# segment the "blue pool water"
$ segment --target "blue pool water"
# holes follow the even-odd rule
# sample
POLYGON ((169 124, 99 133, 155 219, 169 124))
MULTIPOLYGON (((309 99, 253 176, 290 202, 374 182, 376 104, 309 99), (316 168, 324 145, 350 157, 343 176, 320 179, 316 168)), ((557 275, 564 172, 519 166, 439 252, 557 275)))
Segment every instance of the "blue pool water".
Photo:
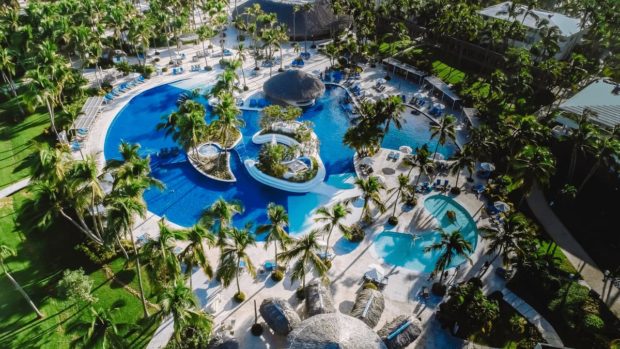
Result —
MULTIPOLYGON (((414 240, 411 234, 387 231, 381 233, 376 237, 373 245, 378 255, 387 263, 422 272, 431 272, 442 251, 424 252, 424 248, 441 240, 438 232, 419 232, 419 237, 414 240)), ((451 198, 441 195, 427 197, 423 205, 436 219, 445 232, 450 233, 455 230, 459 229, 464 238, 471 243, 473 250, 476 246, 478 235, 475 222, 466 210, 451 198), (452 222, 445 216, 448 210, 456 211, 456 222, 452 222)), ((450 267, 454 267, 466 261, 463 257, 454 257, 450 267)))
MULTIPOLYGON (((155 154, 162 148, 179 146, 170 138, 154 129, 161 117, 177 109, 175 103, 180 94, 187 91, 171 85, 162 85, 137 95, 121 110, 112 123, 106 136, 104 151, 106 159, 119 158, 118 147, 121 140, 141 144, 141 155, 151 155, 153 175, 164 183, 166 187, 163 191, 149 190, 144 194, 149 210, 179 225, 189 226, 195 223, 203 210, 219 198, 243 200, 245 212, 236 218, 235 224, 242 225, 248 222, 263 224, 267 219, 264 211, 268 203, 273 202, 288 207, 291 233, 300 232, 304 227, 304 222, 311 210, 325 203, 328 198, 316 193, 294 194, 267 187, 257 182, 247 174, 241 159, 256 157, 259 147, 251 143, 251 137, 259 128, 259 113, 245 110, 242 115, 247 125, 242 129, 243 145, 237 146, 235 154, 231 158, 231 168, 237 179, 237 183, 223 183, 211 180, 198 173, 187 161, 183 153, 173 159, 160 159, 155 154)), ((315 132, 320 140, 320 154, 327 170, 326 184, 341 189, 349 189, 353 170, 352 159, 354 151, 342 144, 343 135, 350 125, 339 104, 345 93, 343 89, 328 86, 325 95, 319 99, 315 105, 305 110, 300 120, 313 121, 315 132)), ((384 142, 384 146, 397 149, 401 145, 418 146, 430 140, 428 128, 429 121, 422 116, 411 115, 401 131, 392 127, 384 142)), ((455 151, 455 144, 447 144, 439 149, 447 157, 455 151)), ((209 109, 205 118, 209 121, 213 116, 209 109)), ((199 100, 206 105, 204 99, 199 100)))

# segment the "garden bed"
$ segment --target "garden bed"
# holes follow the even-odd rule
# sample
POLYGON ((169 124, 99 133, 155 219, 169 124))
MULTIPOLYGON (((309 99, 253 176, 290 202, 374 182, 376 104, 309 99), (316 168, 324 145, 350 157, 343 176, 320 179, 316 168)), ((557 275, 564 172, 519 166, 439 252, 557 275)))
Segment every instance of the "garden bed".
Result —
POLYGON ((230 168, 229 159, 230 161, 230 152, 221 152, 216 156, 211 158, 188 156, 191 163, 197 170, 207 177, 216 180, 228 182, 234 182, 236 179, 230 168))

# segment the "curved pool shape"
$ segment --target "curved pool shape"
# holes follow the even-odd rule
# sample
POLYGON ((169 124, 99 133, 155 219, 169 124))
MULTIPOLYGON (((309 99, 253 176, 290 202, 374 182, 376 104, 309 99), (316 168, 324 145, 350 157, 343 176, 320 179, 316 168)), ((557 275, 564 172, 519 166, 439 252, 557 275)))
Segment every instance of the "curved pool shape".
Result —
POLYGON ((202 156, 206 157, 210 157, 218 155, 220 152, 220 150, 216 145, 212 144, 202 144, 198 149, 198 153, 202 156))
MULTIPOLYGON (((188 91, 171 85, 162 85, 138 94, 115 117, 106 135, 104 153, 106 159, 119 158, 118 146, 122 140, 141 144, 141 155, 150 155, 153 175, 165 184, 164 191, 150 190, 145 193, 145 199, 150 211, 182 226, 190 226, 196 223, 202 211, 220 197, 229 200, 238 199, 243 201, 246 211, 241 215, 237 216, 234 223, 239 226, 252 222, 255 226, 267 222, 265 210, 270 201, 288 208, 290 233, 295 234, 307 228, 306 220, 311 210, 326 203, 329 198, 324 193, 334 193, 319 187, 316 193, 296 194, 285 192, 262 185, 249 176, 243 164, 243 160, 257 157, 260 146, 253 144, 251 138, 259 129, 259 113, 252 111, 244 111, 242 116, 247 125, 242 129, 242 144, 238 145, 231 155, 231 169, 237 179, 237 183, 223 183, 206 178, 194 169, 183 154, 177 159, 160 159, 155 155, 161 148, 178 146, 172 139, 154 128, 162 117, 178 109, 175 104, 179 95, 188 91)), ((313 121, 314 130, 321 142, 320 155, 326 168, 327 174, 324 186, 342 189, 351 187, 350 181, 342 182, 341 178, 349 178, 354 172, 352 161, 354 151, 342 144, 343 135, 351 124, 339 105, 346 92, 341 88, 328 86, 325 93, 312 107, 305 109, 300 121, 313 121)), ((421 116, 410 115, 400 131, 392 127, 383 144, 395 149, 404 144, 415 147, 429 142, 432 150, 436 141, 430 142, 429 120, 421 116)), ((454 153, 457 145, 447 144, 438 148, 442 154, 449 156, 454 153)), ((207 107, 206 121, 213 119, 211 108, 207 107)), ((200 97, 200 102, 207 106, 207 100, 200 97)))
MULTIPOLYGON (((440 234, 436 232, 424 232, 414 239, 412 234, 386 231, 381 233, 376 237, 373 245, 377 253, 386 263, 406 268, 411 270, 428 273, 432 272, 442 251, 424 252, 425 247, 440 241, 440 234)), ((470 242, 475 251, 478 235, 476 225, 469 213, 453 199, 442 195, 427 197, 423 205, 437 220, 439 225, 449 234, 458 228, 466 240, 470 242), (445 216, 448 210, 456 211, 456 222, 452 222, 445 216)), ((466 261, 464 257, 454 257, 450 267, 454 267, 466 261)))

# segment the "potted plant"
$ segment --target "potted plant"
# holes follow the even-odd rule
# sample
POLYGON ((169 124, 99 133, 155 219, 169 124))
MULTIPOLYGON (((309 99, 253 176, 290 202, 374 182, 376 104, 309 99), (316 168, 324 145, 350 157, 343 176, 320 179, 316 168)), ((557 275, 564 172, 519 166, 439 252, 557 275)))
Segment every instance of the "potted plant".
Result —
POLYGON ((448 210, 446 213, 446 216, 450 222, 454 223, 456 220, 456 212, 452 210, 448 210))
POLYGON ((393 226, 397 225, 398 223, 398 218, 395 216, 390 216, 388 219, 388 224, 392 225, 393 226))

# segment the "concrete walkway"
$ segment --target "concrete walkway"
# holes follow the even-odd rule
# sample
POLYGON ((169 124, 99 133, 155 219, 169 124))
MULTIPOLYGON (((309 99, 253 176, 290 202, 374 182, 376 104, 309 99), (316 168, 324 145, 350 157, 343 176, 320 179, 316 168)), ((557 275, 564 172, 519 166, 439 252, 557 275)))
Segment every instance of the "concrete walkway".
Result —
POLYGON ((21 180, 10 185, 0 190, 0 198, 2 198, 7 197, 20 190, 26 187, 30 182, 30 178, 26 178, 22 180, 21 180))
POLYGON ((547 201, 543 193, 538 187, 534 187, 527 199, 529 206, 538 220, 550 236, 562 250, 570 262, 578 271, 588 286, 599 294, 602 300, 610 309, 616 317, 620 317, 620 290, 614 287, 612 283, 603 281, 604 275, 593 260, 581 246, 559 219, 548 205, 547 201))
POLYGON ((563 347, 563 343, 553 326, 533 308, 511 291, 506 288, 502 289, 503 299, 505 301, 509 304, 532 324, 538 329, 546 343, 550 344, 556 347, 563 347))

